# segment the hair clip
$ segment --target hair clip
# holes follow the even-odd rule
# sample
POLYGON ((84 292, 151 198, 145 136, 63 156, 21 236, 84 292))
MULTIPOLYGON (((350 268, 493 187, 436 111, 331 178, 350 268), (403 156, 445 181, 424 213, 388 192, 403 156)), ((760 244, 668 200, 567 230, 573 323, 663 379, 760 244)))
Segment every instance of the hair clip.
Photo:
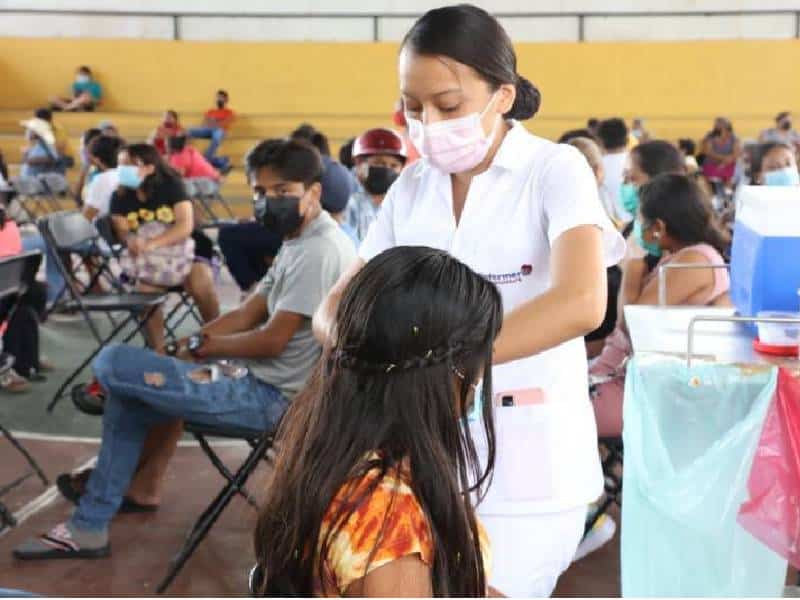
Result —
POLYGON ((413 334, 414 336, 418 336, 420 331, 418 326, 414 325, 412 328, 413 334))
POLYGON ((389 373, 395 368, 396 368, 396 365, 394 363, 390 363, 392 364, 389 364, 385 372, 388 374, 389 373))
POLYGON ((430 359, 433 354, 433 350, 431 349, 429 349, 425 356, 425 359, 430 359))

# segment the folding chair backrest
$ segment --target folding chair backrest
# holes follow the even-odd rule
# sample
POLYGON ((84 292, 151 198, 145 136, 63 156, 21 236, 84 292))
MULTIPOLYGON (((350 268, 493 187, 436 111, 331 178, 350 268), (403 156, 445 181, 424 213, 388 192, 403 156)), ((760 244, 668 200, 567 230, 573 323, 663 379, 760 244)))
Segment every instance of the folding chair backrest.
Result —
POLYGON ((15 189, 21 196, 37 196, 46 193, 41 180, 36 177, 17 177, 12 182, 15 189))
POLYGON ((91 241, 96 241, 100 236, 95 226, 86 219, 79 211, 62 211, 49 214, 39 219, 39 224, 46 241, 49 237, 58 250, 68 250, 78 245, 91 241))
POLYGON ((191 199, 198 197, 198 191, 194 183, 194 178, 188 178, 183 180, 183 182, 187 197, 191 199))
POLYGON ((0 259, 0 300, 3 300, 22 291, 24 287, 24 277, 27 258, 28 253, 0 259))
POLYGON ((69 192, 69 184, 66 178, 61 173, 49 172, 38 175, 46 191, 54 195, 62 195, 69 192))
POLYGON ((215 196, 218 192, 219 187, 217 182, 208 178, 192 178, 190 180, 196 191, 197 195, 205 197, 210 197, 215 196))

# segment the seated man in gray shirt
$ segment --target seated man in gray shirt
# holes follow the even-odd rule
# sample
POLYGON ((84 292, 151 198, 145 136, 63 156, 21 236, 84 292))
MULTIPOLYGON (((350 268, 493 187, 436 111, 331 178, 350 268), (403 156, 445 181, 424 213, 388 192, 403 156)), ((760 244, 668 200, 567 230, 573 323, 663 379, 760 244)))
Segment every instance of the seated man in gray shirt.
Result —
POLYGON ((285 240, 258 291, 236 309, 219 317, 169 351, 190 360, 160 355, 146 349, 123 345, 108 346, 99 354, 92 368, 107 394, 99 459, 69 521, 56 526, 46 534, 25 542, 13 552, 19 559, 94 558, 109 555, 108 525, 119 508, 137 466, 148 431, 154 426, 178 418, 211 425, 227 425, 262 430, 274 429, 292 397, 303 387, 322 351, 311 331, 311 319, 320 302, 356 257, 353 243, 320 205, 322 161, 316 149, 298 140, 268 140, 258 145, 247 157, 248 174, 255 194, 257 219, 285 240), (220 359, 237 359, 248 366, 246 371, 212 363, 220 359), (209 361, 211 365, 199 365, 194 361, 209 361))

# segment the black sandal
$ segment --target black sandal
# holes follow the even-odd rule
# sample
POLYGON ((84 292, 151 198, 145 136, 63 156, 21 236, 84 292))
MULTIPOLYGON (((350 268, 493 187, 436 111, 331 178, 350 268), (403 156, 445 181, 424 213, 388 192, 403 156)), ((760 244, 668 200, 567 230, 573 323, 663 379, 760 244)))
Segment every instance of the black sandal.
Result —
MULTIPOLYGON (((91 474, 94 469, 88 469, 75 473, 66 473, 59 475, 56 479, 56 484, 57 488, 63 497, 72 503, 77 505, 81 497, 85 491, 85 487, 91 474)), ((141 504, 127 497, 124 497, 118 512, 127 514, 148 513, 152 513, 158 511, 159 505, 149 505, 141 504)))

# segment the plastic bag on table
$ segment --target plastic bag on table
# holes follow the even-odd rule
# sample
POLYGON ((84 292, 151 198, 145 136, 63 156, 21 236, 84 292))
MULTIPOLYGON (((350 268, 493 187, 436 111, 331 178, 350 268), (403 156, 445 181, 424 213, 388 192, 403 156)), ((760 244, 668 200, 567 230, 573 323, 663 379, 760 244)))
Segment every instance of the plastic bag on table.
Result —
POLYGON ((800 381, 782 369, 779 374, 777 390, 764 424, 748 482, 749 500, 741 506, 738 521, 745 529, 796 567, 800 568, 800 470, 800 381))
POLYGON ((673 359, 636 357, 629 365, 624 402, 625 487, 622 515, 621 575, 623 596, 781 596, 786 573, 786 562, 742 529, 736 522, 738 510, 746 494, 746 483, 764 419, 776 386, 777 369, 745 369, 730 365, 701 365, 688 369, 684 362, 673 359))

